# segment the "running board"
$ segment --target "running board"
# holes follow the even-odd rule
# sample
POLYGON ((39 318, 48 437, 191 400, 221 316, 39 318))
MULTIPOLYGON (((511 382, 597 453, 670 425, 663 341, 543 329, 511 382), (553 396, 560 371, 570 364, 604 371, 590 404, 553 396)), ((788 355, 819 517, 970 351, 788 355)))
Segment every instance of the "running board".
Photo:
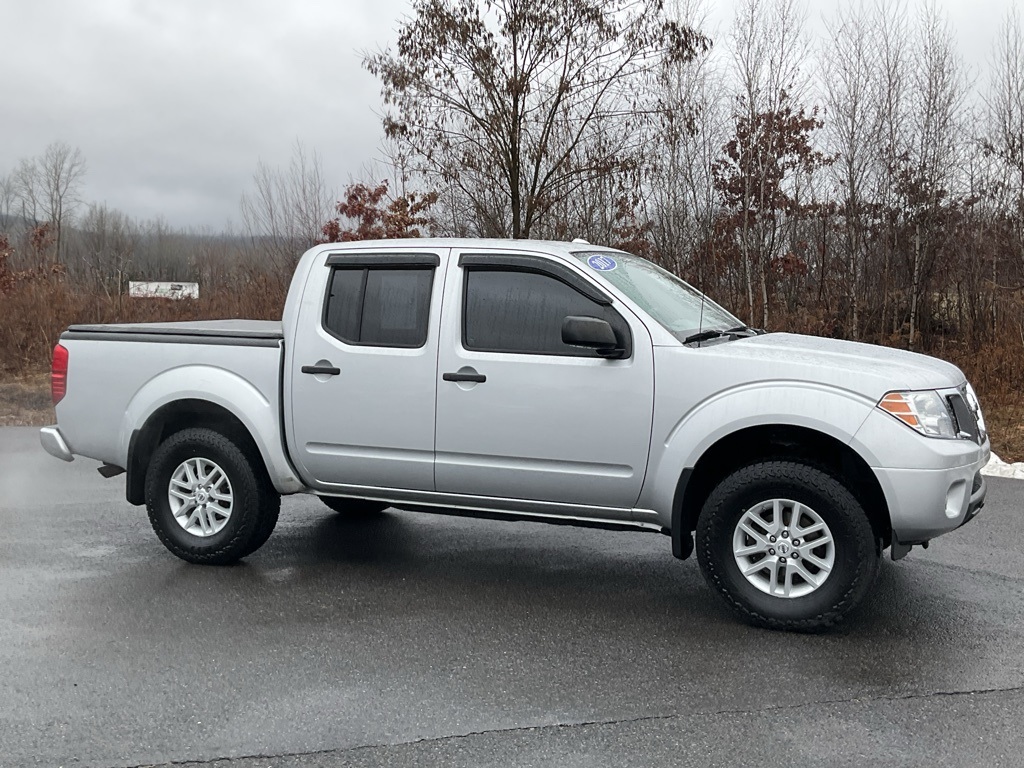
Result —
POLYGON ((335 484, 325 484, 313 490, 314 494, 380 501, 396 508, 442 514, 500 520, 540 522, 587 527, 597 527, 615 530, 649 530, 659 532, 667 531, 656 512, 648 509, 633 508, 596 507, 580 504, 458 494, 432 491, 335 484))
POLYGON ((542 513, 508 512, 489 510, 446 507, 403 503, 391 504, 396 509, 421 513, 512 522, 530 522, 618 531, 649 532, 670 535, 669 529, 643 521, 610 521, 584 517, 541 514, 542 513))

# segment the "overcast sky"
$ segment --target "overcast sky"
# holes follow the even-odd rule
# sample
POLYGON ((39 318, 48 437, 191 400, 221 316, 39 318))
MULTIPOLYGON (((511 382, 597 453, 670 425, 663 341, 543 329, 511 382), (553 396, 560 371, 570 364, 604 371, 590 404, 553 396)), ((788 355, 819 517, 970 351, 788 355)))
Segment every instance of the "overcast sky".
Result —
MULTIPOLYGON (((410 0, 0 0, 0 176, 12 170, 20 158, 41 154, 48 142, 61 140, 81 149, 88 166, 82 194, 87 202, 102 202, 140 218, 164 217, 172 226, 220 230, 239 223, 238 203, 260 158, 271 165, 287 165, 295 140, 321 153, 329 181, 340 189, 378 156, 380 133, 378 83, 361 68, 361 53, 393 42, 399 19, 409 12, 410 0)), ((1000 22, 1015 0, 938 0, 956 29, 964 61, 978 73, 985 64, 1000 22)), ((846 0, 808 0, 810 32, 821 28, 821 17, 846 0)), ((713 23, 725 24, 732 1, 714 1, 713 23)))

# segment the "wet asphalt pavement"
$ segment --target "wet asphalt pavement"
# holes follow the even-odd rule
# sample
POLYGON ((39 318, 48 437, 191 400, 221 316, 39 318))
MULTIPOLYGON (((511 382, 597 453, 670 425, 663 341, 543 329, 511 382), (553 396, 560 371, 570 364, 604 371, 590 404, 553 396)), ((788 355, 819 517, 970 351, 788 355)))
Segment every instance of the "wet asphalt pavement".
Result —
POLYGON ((42 453, 34 429, 0 428, 0 766, 134 766, 186 761, 235 768, 274 766, 699 766, 1024 765, 1024 482, 991 479, 988 504, 974 523, 895 564, 885 561, 869 603, 842 629, 824 636, 788 635, 753 629, 738 623, 704 584, 695 561, 675 561, 667 537, 519 523, 512 524, 392 511, 374 519, 345 520, 310 497, 286 498, 278 530, 263 549, 235 568, 186 565, 162 549, 142 510, 123 501, 123 477, 104 481, 89 460, 66 465, 42 453))

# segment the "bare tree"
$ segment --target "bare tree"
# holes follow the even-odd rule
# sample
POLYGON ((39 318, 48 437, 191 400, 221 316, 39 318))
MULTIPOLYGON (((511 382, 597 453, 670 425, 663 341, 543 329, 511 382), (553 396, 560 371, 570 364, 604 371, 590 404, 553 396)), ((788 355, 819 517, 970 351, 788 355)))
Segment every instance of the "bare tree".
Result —
POLYGON ((15 194, 19 202, 21 215, 34 224, 43 224, 52 227, 54 238, 53 259, 56 264, 61 262, 65 248, 65 227, 73 218, 74 212, 80 203, 80 191, 86 168, 85 160, 79 149, 62 142, 55 142, 48 145, 41 156, 21 160, 14 174, 15 194))
MULTIPOLYGON (((667 67, 660 83, 661 97, 667 108, 661 115, 649 159, 645 186, 650 214, 655 252, 666 267, 678 272, 690 271, 688 278, 705 287, 712 274, 705 259, 692 258, 701 243, 710 244, 719 203, 714 187, 712 173, 713 163, 728 138, 729 91, 724 72, 710 49, 697 54, 692 61, 667 67)), ((681 24, 702 29, 707 27, 706 3, 701 0, 679 0, 675 9, 681 24)))
POLYGON ((877 118, 872 109, 879 82, 874 64, 878 55, 872 40, 870 19, 864 5, 840 9, 837 19, 829 27, 829 35, 822 50, 824 91, 826 110, 829 117, 826 128, 837 161, 831 166, 833 181, 839 195, 839 212, 842 218, 843 246, 845 253, 847 299, 850 314, 848 327, 850 338, 859 338, 862 271, 866 260, 867 227, 870 214, 868 203, 872 153, 877 118))
MULTIPOLYGON (((763 325, 767 325, 769 314, 768 278, 771 260, 780 256, 782 227, 773 203, 791 182, 780 161, 787 153, 796 161, 796 156, 783 147, 789 141, 779 131, 799 127, 791 119, 802 120, 806 117, 800 100, 808 82, 805 70, 810 51, 803 29, 806 12, 796 0, 743 0, 737 13, 731 36, 733 68, 739 91, 734 112, 737 135, 718 170, 719 187, 726 185, 738 210, 739 224, 736 236, 742 259, 749 322, 753 322, 755 307, 754 284, 759 283, 763 325)), ((801 140, 799 155, 812 148, 806 140, 801 140)), ((800 132, 817 128, 816 116, 814 125, 807 124, 800 132)), ((789 170, 795 170, 800 161, 789 165, 789 170)))
POLYGON ((122 294, 126 288, 127 272, 133 261, 139 235, 137 226, 122 212, 103 205, 90 205, 81 222, 79 229, 79 251, 82 263, 81 268, 89 282, 100 289, 108 296, 122 294))
POLYGON ((16 189, 16 184, 13 174, 0 175, 0 226, 10 226, 9 218, 15 213, 16 189))
POLYGON ((996 195, 999 206, 1013 224, 1016 255, 1019 263, 1024 267, 1024 30, 1019 9, 1014 7, 1003 21, 995 48, 990 89, 987 101, 987 135, 982 142, 986 153, 996 161, 996 195))
POLYGON ((910 114, 913 141, 910 148, 910 163, 904 179, 905 196, 913 223, 909 320, 909 347, 914 348, 919 322, 919 307, 925 282, 935 264, 940 241, 939 226, 944 217, 942 208, 953 190, 955 173, 963 156, 964 114, 966 82, 949 23, 930 1, 924 7, 920 20, 918 47, 913 74, 914 94, 910 114))
POLYGON ((696 32, 666 19, 659 0, 413 0, 413 17, 400 28, 396 54, 386 51, 365 57, 364 66, 381 79, 383 99, 388 110, 383 122, 387 136, 406 143, 421 162, 421 170, 434 176, 439 189, 451 184, 469 198, 475 213, 494 233, 526 238, 557 202, 571 196, 583 182, 618 168, 638 146, 636 126, 653 108, 644 83, 664 61, 687 59, 708 42, 696 32), (490 207, 495 192, 505 197, 499 209, 490 207))
POLYGON ((873 184, 870 193, 879 223, 875 237, 881 248, 880 287, 875 288, 880 300, 878 328, 885 334, 896 333, 901 322, 894 282, 895 262, 901 235, 899 224, 903 208, 897 194, 899 168, 910 148, 907 130, 910 54, 908 41, 910 30, 904 6, 899 2, 882 2, 877 4, 872 15, 872 26, 876 44, 876 76, 877 88, 873 90, 872 110, 875 123, 875 140, 870 146, 873 184))
POLYGON ((242 221, 256 251, 269 261, 276 269, 284 269, 292 266, 301 253, 320 239, 322 227, 332 215, 336 192, 327 185, 324 177, 321 158, 317 152, 307 153, 301 142, 296 141, 289 166, 285 170, 269 166, 262 161, 258 162, 253 178, 254 191, 243 194, 240 205, 242 221))

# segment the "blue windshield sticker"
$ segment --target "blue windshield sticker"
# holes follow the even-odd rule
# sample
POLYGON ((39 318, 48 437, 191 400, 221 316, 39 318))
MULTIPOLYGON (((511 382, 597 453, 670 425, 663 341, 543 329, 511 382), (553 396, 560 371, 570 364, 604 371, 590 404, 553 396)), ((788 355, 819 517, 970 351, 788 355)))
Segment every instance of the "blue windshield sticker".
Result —
POLYGON ((606 255, 592 255, 587 260, 587 264, 592 268, 599 271, 611 271, 617 268, 617 263, 615 259, 606 255))

